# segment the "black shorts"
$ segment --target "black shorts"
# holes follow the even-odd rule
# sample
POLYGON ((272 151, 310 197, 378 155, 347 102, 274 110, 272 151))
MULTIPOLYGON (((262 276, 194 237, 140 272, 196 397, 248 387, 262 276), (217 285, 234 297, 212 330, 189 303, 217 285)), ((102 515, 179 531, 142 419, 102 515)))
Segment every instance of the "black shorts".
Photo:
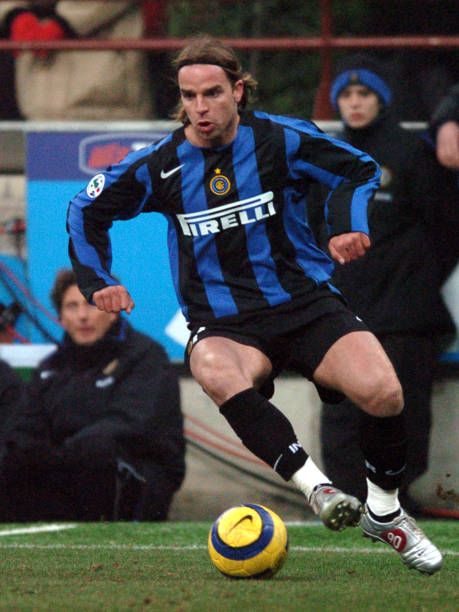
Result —
MULTIPOLYGON (((208 324, 192 328, 186 350, 185 359, 188 363, 192 348, 202 339, 212 336, 219 336, 229 338, 237 342, 257 348, 269 358, 273 368, 270 378, 260 391, 267 397, 271 397, 274 392, 273 380, 284 370, 295 372, 310 380, 328 350, 340 337, 355 331, 368 331, 367 327, 360 318, 350 311, 340 297, 331 292, 327 294, 321 293, 318 298, 298 309, 292 307, 290 310, 283 308, 282 313, 275 309, 263 314, 257 313, 241 322, 233 324, 216 320, 208 324)), ((343 399, 343 395, 336 391, 324 388, 316 384, 321 399, 330 403, 337 403, 343 399)))

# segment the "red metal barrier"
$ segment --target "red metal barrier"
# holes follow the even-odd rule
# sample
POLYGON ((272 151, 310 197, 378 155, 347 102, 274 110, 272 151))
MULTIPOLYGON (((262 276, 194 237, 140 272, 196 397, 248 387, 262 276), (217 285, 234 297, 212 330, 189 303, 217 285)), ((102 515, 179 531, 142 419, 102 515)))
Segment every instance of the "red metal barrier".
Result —
MULTIPOLYGON (((452 49, 459 49, 459 36, 391 36, 369 37, 322 37, 274 38, 220 38, 225 42, 239 50, 307 50, 379 48, 383 48, 452 49)), ((156 51, 173 51, 182 48, 188 40, 184 38, 147 38, 143 39, 123 39, 111 40, 85 39, 54 41, 39 41, 17 42, 0 39, 0 51, 21 51, 42 49, 52 51, 62 51, 79 50, 83 51, 98 50, 133 50, 156 51)))

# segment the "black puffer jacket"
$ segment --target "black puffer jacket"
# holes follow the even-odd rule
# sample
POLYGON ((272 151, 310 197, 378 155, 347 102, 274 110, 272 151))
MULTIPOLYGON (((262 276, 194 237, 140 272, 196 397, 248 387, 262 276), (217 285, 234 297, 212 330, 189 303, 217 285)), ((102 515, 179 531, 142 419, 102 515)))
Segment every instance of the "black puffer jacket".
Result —
POLYGON ((120 456, 139 465, 151 461, 164 466, 175 480, 181 483, 185 470, 184 455, 185 447, 178 381, 163 348, 150 338, 134 330, 124 319, 120 319, 102 340, 88 348, 76 346, 67 335, 56 351, 39 365, 29 386, 29 400, 27 408, 16 421, 8 436, 9 447, 24 450, 38 441, 57 449, 74 448, 86 440, 114 440, 120 456))
POLYGON ((431 125, 433 129, 435 129, 442 124, 448 121, 455 121, 459 123, 459 82, 452 87, 435 110, 431 120, 431 125))
POLYGON ((4 438, 11 424, 24 409, 26 398, 26 386, 24 382, 8 363, 0 359, 0 460, 5 452, 4 438))
MULTIPOLYGON (((435 211, 433 223, 437 233, 436 244, 440 247, 441 263, 445 280, 459 263, 459 171, 437 164, 439 178, 435 179, 441 186, 436 198, 432 198, 431 210, 435 211)), ((420 174, 426 183, 432 179, 429 177, 430 167, 424 168, 425 158, 433 160, 436 165, 436 140, 438 128, 446 122, 453 121, 459 124, 459 83, 456 83, 442 100, 433 114, 429 129, 422 135, 425 143, 425 154, 420 161, 420 174)))
MULTIPOLYGON (((381 186, 369 206, 369 222, 372 246, 364 257, 344 266, 336 265, 333 282, 343 292, 352 310, 364 320, 376 334, 405 332, 436 333, 440 334, 453 332, 454 326, 440 294, 442 278, 432 232, 431 224, 435 216, 429 208, 432 203, 432 197, 426 197, 426 189, 432 194, 439 193, 442 187, 438 174, 438 166, 433 158, 426 156, 422 153, 424 146, 417 135, 401 128, 396 121, 383 112, 378 119, 365 129, 354 130, 346 127, 341 138, 372 156, 382 166, 381 186), (423 156, 423 177, 419 175, 420 156, 423 156)), ((322 245, 326 247, 328 240, 322 215, 316 211, 323 206, 323 194, 313 202, 312 216, 322 245)))

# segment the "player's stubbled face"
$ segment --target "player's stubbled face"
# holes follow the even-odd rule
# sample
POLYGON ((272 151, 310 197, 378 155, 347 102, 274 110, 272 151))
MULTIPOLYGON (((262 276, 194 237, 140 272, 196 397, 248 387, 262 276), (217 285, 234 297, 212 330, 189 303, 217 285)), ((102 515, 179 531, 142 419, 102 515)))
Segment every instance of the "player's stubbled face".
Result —
POLYGON ((221 66, 209 64, 193 64, 181 67, 178 74, 178 80, 182 104, 190 122, 185 131, 186 137, 192 144, 202 147, 213 147, 229 144, 235 137, 239 120, 238 105, 242 97, 244 85, 242 79, 232 84, 221 66))

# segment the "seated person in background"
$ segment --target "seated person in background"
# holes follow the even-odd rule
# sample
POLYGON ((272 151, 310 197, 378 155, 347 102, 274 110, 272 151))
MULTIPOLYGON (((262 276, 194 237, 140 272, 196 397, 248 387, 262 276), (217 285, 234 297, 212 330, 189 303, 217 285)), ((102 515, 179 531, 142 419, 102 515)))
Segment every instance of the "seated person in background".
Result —
MULTIPOLYGON (((343 293, 353 311, 362 318, 378 338, 392 361, 402 386, 405 399, 405 413, 410 433, 408 444, 406 470, 400 492, 400 503, 413 515, 422 511, 408 492, 409 485, 427 470, 431 421, 431 393, 441 341, 454 332, 454 325, 440 294, 442 276, 437 243, 432 239, 433 227, 443 186, 439 174, 439 167, 433 155, 427 155, 421 137, 401 128, 390 107, 392 93, 383 66, 370 56, 357 54, 342 59, 331 87, 330 97, 344 124, 344 141, 372 156, 380 165, 382 172, 381 185, 369 206, 368 213, 373 245, 364 257, 345 266, 336 266, 332 281, 343 293)), ((360 441, 368 435, 368 416, 346 399, 339 404, 325 403, 322 408, 321 425, 321 444, 325 469, 335 485, 364 500, 366 493, 365 473, 360 441)), ((326 194, 320 196, 320 222, 313 220, 324 247, 327 243, 324 214, 326 194)), ((313 217, 317 215, 316 200, 313 217)))
POLYGON ((28 404, 12 425, 6 437, 7 451, 2 467, 6 499, 0 500, 2 520, 17 521, 50 520, 166 520, 173 495, 183 482, 185 469, 184 456, 185 447, 178 381, 163 348, 148 337, 134 330, 125 319, 116 314, 103 312, 88 304, 78 289, 73 271, 63 270, 58 273, 52 292, 52 299, 66 334, 55 352, 40 363, 29 386, 28 404))
POLYGON ((20 377, 8 363, 0 359, 0 460, 5 452, 5 448, 4 437, 9 425, 10 420, 18 414, 24 406, 26 394, 26 385, 20 377))

